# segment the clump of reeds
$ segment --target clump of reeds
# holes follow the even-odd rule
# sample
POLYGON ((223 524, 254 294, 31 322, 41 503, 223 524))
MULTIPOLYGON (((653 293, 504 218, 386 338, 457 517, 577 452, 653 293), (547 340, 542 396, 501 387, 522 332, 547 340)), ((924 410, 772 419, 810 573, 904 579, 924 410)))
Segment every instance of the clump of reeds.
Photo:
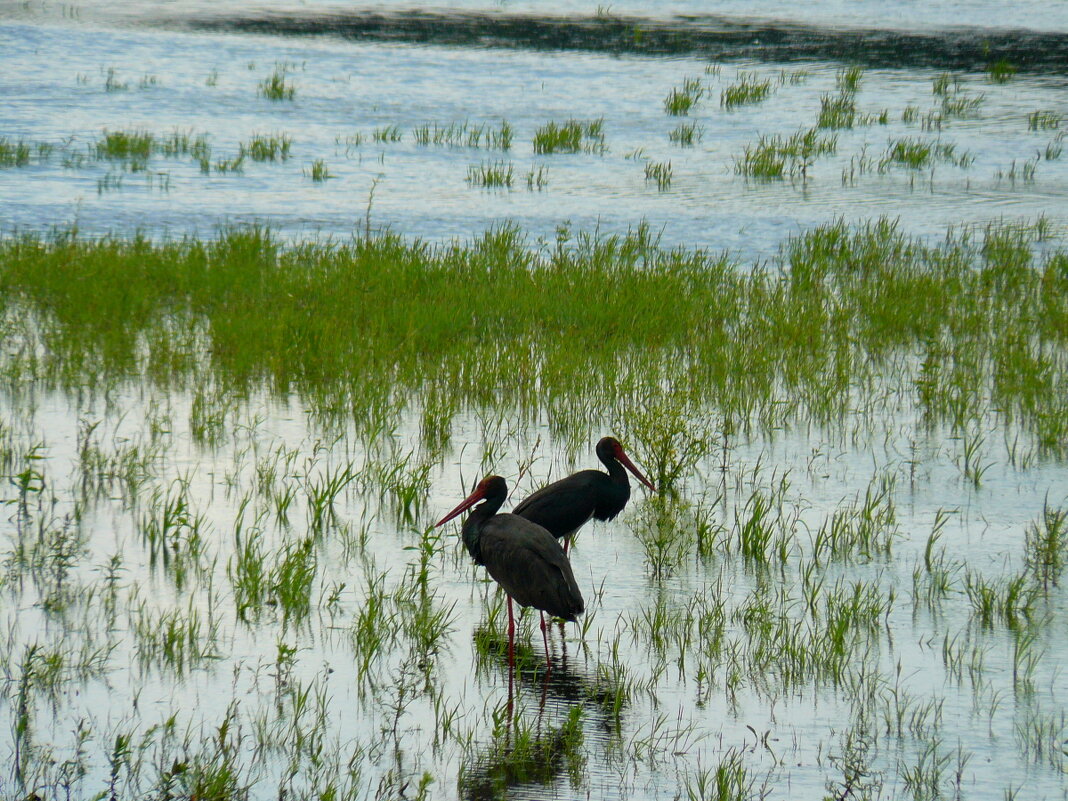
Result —
POLYGON ((316 159, 304 171, 305 175, 315 182, 323 182, 333 177, 326 163, 323 159, 316 159))
POLYGON ((401 128, 398 125, 393 124, 373 129, 371 135, 373 141, 379 143, 393 143, 400 142, 403 137, 401 128))
POLYGON ((258 89, 261 96, 273 101, 293 100, 295 95, 295 86, 287 78, 287 68, 283 65, 276 65, 272 74, 260 82, 258 89))
POLYGON ((721 105, 729 110, 739 106, 759 103, 768 98, 771 91, 771 81, 767 79, 759 79, 752 75, 741 73, 738 82, 728 87, 721 92, 721 105))
POLYGON ((705 90, 700 80, 696 78, 687 78, 681 88, 672 88, 663 103, 665 111, 672 116, 683 116, 688 114, 704 96, 705 90))
POLYGON ((821 108, 816 127, 835 129, 852 128, 857 117, 856 103, 853 94, 849 92, 842 92, 837 95, 824 95, 820 97, 821 108))
POLYGON ((147 161, 154 149, 155 143, 155 137, 150 131, 142 130, 116 131, 104 130, 103 140, 98 140, 95 146, 96 154, 98 158, 147 161))
POLYGON ((837 136, 822 136, 816 128, 798 131, 786 139, 778 135, 761 137, 756 145, 747 145, 742 157, 735 160, 735 170, 738 174, 763 179, 781 179, 789 175, 798 175, 804 179, 815 160, 823 155, 835 153, 837 146, 837 136))
POLYGON ((531 167, 526 176, 526 185, 529 190, 540 190, 548 185, 548 168, 542 165, 531 167))
POLYGON ((693 145, 702 138, 703 132, 701 128, 695 123, 685 123, 679 125, 669 133, 669 140, 683 146, 688 147, 693 145))
POLYGON ((474 125, 465 121, 461 123, 452 123, 446 126, 428 123, 413 129, 413 136, 417 144, 425 146, 429 145, 478 148, 484 146, 492 149, 509 150, 514 136, 514 130, 508 121, 503 121, 495 128, 487 124, 474 125))
POLYGON ((595 120, 581 121, 571 119, 561 123, 552 121, 537 129, 533 138, 533 151, 539 154, 584 152, 599 153, 604 152, 603 118, 595 120))
POLYGON ((992 63, 988 70, 988 74, 989 78, 992 83, 1006 83, 1012 80, 1015 76, 1018 70, 1014 65, 1005 58, 1001 58, 992 63))
POLYGON ((1033 131, 1042 130, 1054 129, 1058 128, 1063 118, 1061 114, 1052 110, 1037 110, 1028 114, 1028 129, 1033 131))
POLYGON ((484 162, 477 165, 471 165, 468 169, 467 181, 473 185, 491 188, 511 188, 514 178, 514 169, 511 162, 484 162))
POLYGON ((836 74, 836 86, 840 92, 855 93, 859 88, 863 74, 863 68, 855 65, 845 68, 839 69, 836 74))
POLYGON ((246 155, 254 161, 262 162, 271 161, 283 161, 288 160, 292 144, 292 138, 286 134, 267 135, 263 134, 256 134, 246 143, 240 143, 240 154, 246 155))
POLYGON ((0 167, 20 167, 28 165, 30 161, 31 148, 24 140, 14 141, 5 136, 0 138, 0 167))
POLYGON ((646 181, 655 181, 657 185, 658 190, 663 191, 667 189, 671 186, 672 176, 672 169, 671 162, 648 162, 645 166, 645 177, 646 181))
POLYGON ((890 164, 898 164, 913 169, 922 169, 940 161, 960 167, 967 167, 974 158, 967 151, 958 153, 955 144, 904 137, 891 142, 881 163, 883 167, 890 164))

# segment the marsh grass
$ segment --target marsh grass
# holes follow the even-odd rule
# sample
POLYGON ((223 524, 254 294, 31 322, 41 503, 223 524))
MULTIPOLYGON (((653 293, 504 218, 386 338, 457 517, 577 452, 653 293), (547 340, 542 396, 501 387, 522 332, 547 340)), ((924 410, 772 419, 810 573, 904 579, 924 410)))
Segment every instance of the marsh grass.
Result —
POLYGON ((1053 110, 1037 110, 1028 114, 1028 129, 1032 131, 1058 129, 1063 119, 1063 115, 1053 110))
MULTIPOLYGON (((466 180, 470 184, 487 188, 511 188, 514 181, 514 168, 511 162, 486 162, 469 166, 466 180)), ((528 186, 533 184, 534 176, 530 175, 528 186)))
POLYGON ((393 124, 373 129, 371 133, 372 142, 381 143, 396 143, 402 141, 403 137, 403 133, 401 129, 398 125, 393 124))
POLYGON ((580 704, 571 707, 563 721, 557 726, 542 726, 526 719, 522 714, 504 710, 494 715, 493 739, 459 775, 459 790, 467 798, 495 798, 516 785, 541 785, 550 787, 565 771, 577 785, 585 761, 581 750, 583 742, 583 709, 580 704))
POLYGON ((423 147, 428 145, 475 148, 484 147, 506 151, 510 149, 514 134, 514 130, 510 123, 503 121, 495 128, 488 124, 472 124, 466 121, 442 126, 436 123, 427 123, 412 130, 414 141, 423 147))
POLYGON ((976 116, 985 99, 983 94, 972 95, 961 92, 961 93, 943 96, 941 103, 941 114, 943 119, 962 118, 970 118, 976 116))
POLYGON ((998 180, 1006 179, 1011 183, 1015 184, 1018 180, 1025 183, 1030 183, 1034 181, 1041 154, 1033 158, 1021 161, 1015 159, 1011 162, 1008 170, 1006 171, 999 169, 995 171, 995 178, 998 180))
POLYGON ((688 147, 693 145, 701 140, 703 136, 703 129, 695 123, 685 123, 679 125, 669 133, 669 140, 681 146, 688 147))
POLYGON ((798 176, 806 180, 811 167, 819 156, 836 153, 838 136, 821 136, 817 128, 806 130, 800 130, 787 138, 779 136, 762 136, 756 145, 747 145, 742 156, 735 159, 735 172, 744 176, 767 180, 783 179, 788 176, 798 176))
POLYGON ((217 173, 222 174, 243 173, 245 160, 246 157, 244 153, 240 153, 230 158, 225 158, 217 159, 212 166, 212 170, 217 173))
POLYGON ((24 140, 14 141, 5 136, 0 138, 0 167, 21 167, 26 166, 30 163, 31 147, 24 140))
POLYGON ((303 171, 304 175, 309 178, 314 182, 320 183, 334 177, 323 159, 316 159, 307 167, 303 171))
POLYGON ((526 175, 525 181, 528 190, 540 190, 544 188, 548 185, 548 168, 544 166, 532 166, 526 175))
POLYGON ((911 169, 923 169, 941 161, 962 168, 969 166, 973 160, 973 156, 966 151, 958 152, 956 146, 950 143, 904 137, 890 142, 885 155, 880 164, 880 170, 892 164, 898 164, 911 169))
POLYGON ((189 156, 197 160, 210 157, 211 149, 207 134, 195 134, 191 131, 176 129, 169 134, 154 138, 154 151, 166 157, 189 156))
POLYGON ((1002 623, 1011 629, 1018 629, 1036 617, 1040 589, 1023 573, 999 579, 989 579, 968 569, 965 573, 965 589, 974 615, 982 626, 989 627, 997 623, 1002 623))
POLYGON ((272 135, 256 134, 248 142, 240 144, 240 154, 246 155, 254 161, 261 162, 272 161, 286 161, 289 157, 293 139, 288 134, 278 134, 272 135))
POLYGON ((259 95, 269 100, 276 101, 290 101, 294 99, 296 90, 294 85, 287 79, 288 75, 286 66, 277 64, 272 74, 260 82, 258 86, 259 95))
POLYGON ((758 79, 755 75, 740 73, 738 82, 729 86, 721 92, 720 102, 721 106, 729 110, 745 105, 750 105, 762 102, 770 96, 771 90, 771 81, 767 79, 758 79))
POLYGON ((109 93, 127 91, 129 88, 129 81, 121 81, 114 68, 108 68, 105 79, 105 91, 109 93))
POLYGON ((44 308, 63 327, 43 329, 49 357, 19 367, 53 379, 101 371, 138 376, 144 360, 172 365, 164 381, 191 374, 195 357, 174 358, 174 332, 156 323, 165 309, 205 334, 180 347, 210 350, 210 363, 226 387, 259 381, 300 391, 325 415, 335 408, 369 421, 384 419, 372 388, 388 373, 401 399, 444 369, 451 380, 436 383, 444 410, 487 396, 484 381, 500 388, 498 401, 532 404, 542 384, 574 388, 553 400, 557 420, 582 419, 587 403, 606 402, 609 408, 641 408, 648 402, 622 378, 636 371, 731 421, 736 428, 815 415, 834 422, 849 406, 839 402, 853 387, 868 386, 874 364, 901 348, 918 349, 917 363, 897 379, 915 390, 920 412, 930 421, 966 419, 985 392, 1044 453, 1062 453, 1068 410, 1052 389, 1064 371, 1045 349, 1057 349, 1067 293, 1063 253, 1037 258, 1030 250, 1034 232, 1002 228, 954 234, 937 249, 912 240, 885 220, 853 230, 839 222, 817 227, 785 245, 779 270, 750 272, 713 253, 661 249, 647 226, 613 238, 565 232, 547 251, 535 252, 515 226, 498 227, 467 245, 434 246, 391 236, 286 248, 263 228, 225 230, 215 242, 20 236, 0 240, 0 294, 7 309, 44 308), (513 290, 499 297, 479 277, 488 272, 513 290), (96 287, 90 303, 75 289, 85 281, 96 287), (952 327, 957 344, 949 350, 943 331, 952 327), (672 357, 684 343, 691 362, 672 357), (487 339, 496 342, 491 359, 484 356, 487 339), (1024 308, 1042 308, 1042 315, 1025 315, 1024 308), (588 379, 591 369, 601 375, 597 386, 588 379), (618 395, 597 388, 620 386, 618 395))
POLYGON ((663 103, 666 112, 673 116, 686 116, 704 96, 705 90, 699 78, 687 78, 681 88, 672 88, 663 103))
POLYGON ((821 108, 817 122, 817 128, 838 129, 848 129, 853 127, 857 117, 857 112, 855 98, 851 92, 842 92, 837 95, 822 95, 820 99, 821 108))
POLYGON ((1028 525, 1025 533, 1026 565, 1046 592, 1052 586, 1057 586, 1065 565, 1068 560, 1068 509, 1050 507, 1047 501, 1043 506, 1042 513, 1038 520, 1028 525))
POLYGON ((672 169, 671 162, 647 162, 645 166, 645 177, 646 181, 655 181, 659 191, 664 191, 671 187, 672 177, 672 169))
POLYGON ((859 89, 863 76, 863 68, 854 65, 846 68, 839 69, 836 74, 836 86, 840 92, 849 93, 854 93, 859 89))
POLYGON ((817 532, 813 540, 812 553, 817 562, 855 558, 866 560, 890 557, 893 541, 899 536, 893 499, 894 489, 894 479, 883 476, 875 478, 869 485, 862 500, 858 497, 852 504, 836 510, 817 532))
POLYGON ((583 121, 571 119, 561 123, 551 121, 536 130, 533 139, 533 149, 536 154, 567 153, 587 152, 600 154, 606 151, 602 117, 595 120, 583 121))
POLYGON ((134 160, 147 161, 155 149, 155 135, 146 130, 140 129, 125 131, 113 131, 105 130, 102 139, 97 142, 95 146, 97 158, 119 160, 134 160))
POLYGON ((988 75, 989 79, 992 83, 1001 84, 1011 81, 1019 70, 1005 58, 1001 58, 991 64, 988 70, 988 75))

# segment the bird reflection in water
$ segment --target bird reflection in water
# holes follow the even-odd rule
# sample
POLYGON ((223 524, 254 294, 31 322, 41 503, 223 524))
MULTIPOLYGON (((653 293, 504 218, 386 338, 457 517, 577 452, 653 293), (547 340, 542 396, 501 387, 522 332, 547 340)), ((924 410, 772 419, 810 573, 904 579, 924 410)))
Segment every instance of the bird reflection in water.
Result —
POLYGON ((546 787, 567 779, 573 787, 580 785, 585 767, 585 752, 583 748, 583 721, 590 698, 584 678, 566 668, 566 657, 557 659, 550 670, 528 643, 516 643, 514 668, 509 661, 509 641, 493 628, 477 629, 474 636, 479 671, 508 675, 508 696, 493 712, 493 729, 489 742, 479 749, 472 761, 463 767, 459 780, 460 795, 470 801, 516 797, 515 789, 522 785, 546 787), (522 702, 516 703, 517 696, 537 699, 536 711, 526 709, 522 702))

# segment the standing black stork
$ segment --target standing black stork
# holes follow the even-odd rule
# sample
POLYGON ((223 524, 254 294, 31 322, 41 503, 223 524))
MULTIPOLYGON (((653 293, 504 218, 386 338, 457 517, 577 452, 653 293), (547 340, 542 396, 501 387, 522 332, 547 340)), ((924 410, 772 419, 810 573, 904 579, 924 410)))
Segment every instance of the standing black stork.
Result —
POLYGON ((596 444, 596 454, 608 470, 607 474, 597 470, 583 470, 541 488, 525 499, 513 510, 513 514, 520 516, 544 528, 557 538, 566 537, 569 545, 571 535, 593 517, 603 521, 612 520, 625 507, 630 495, 630 486, 624 467, 651 490, 656 491, 654 485, 644 476, 627 456, 618 440, 612 437, 604 437, 596 444))
POLYGON ((514 514, 497 514, 507 495, 506 480, 499 476, 490 476, 483 479, 468 497, 434 526, 440 526, 482 500, 481 504, 469 514, 462 527, 462 539, 468 551, 476 563, 485 566, 490 575, 505 591, 508 597, 509 631, 509 661, 514 665, 514 642, 515 626, 512 605, 513 599, 523 607, 531 606, 539 610, 547 661, 550 665, 544 612, 572 622, 584 611, 584 603, 565 552, 555 538, 542 527, 514 514))

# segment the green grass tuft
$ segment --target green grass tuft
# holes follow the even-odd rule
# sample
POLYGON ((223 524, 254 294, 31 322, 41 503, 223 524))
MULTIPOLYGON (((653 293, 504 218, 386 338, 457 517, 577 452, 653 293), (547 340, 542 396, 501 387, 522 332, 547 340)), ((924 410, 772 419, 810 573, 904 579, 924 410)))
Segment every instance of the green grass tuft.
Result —
POLYGON ((739 81, 723 90, 721 94, 721 105, 729 110, 739 106, 759 103, 766 99, 770 96, 771 88, 770 80, 759 80, 754 76, 742 73, 739 81))
POLYGON ((704 96, 705 90, 699 79, 689 78, 684 81, 683 87, 672 89, 664 101, 664 108, 667 113, 673 116, 683 116, 688 114, 704 96))
POLYGON ((241 143, 240 148, 241 155, 246 155, 254 161, 262 162, 269 161, 283 161, 288 160, 292 143, 291 137, 286 134, 270 135, 264 135, 256 134, 246 143, 241 143))
POLYGON ((514 169, 511 162, 485 162, 478 165, 472 165, 468 168, 467 181, 473 185, 491 188, 511 187, 514 179, 514 169))
POLYGON ((761 137, 757 144, 746 146, 743 156, 735 160, 735 170, 738 174, 761 179, 781 179, 789 175, 799 175, 805 179, 809 169, 819 156, 835 153, 837 146, 837 136, 821 136, 817 128, 799 131, 785 139, 777 135, 761 137))
POLYGON ((290 101, 294 99, 295 93, 295 86, 287 80, 287 71, 284 65, 276 65, 274 72, 259 83, 258 91, 261 96, 273 101, 290 101))
POLYGON ((535 153, 540 154, 589 152, 602 154, 605 150, 603 127, 603 118, 584 122, 571 119, 561 123, 552 121, 537 129, 533 138, 533 148, 535 153))

